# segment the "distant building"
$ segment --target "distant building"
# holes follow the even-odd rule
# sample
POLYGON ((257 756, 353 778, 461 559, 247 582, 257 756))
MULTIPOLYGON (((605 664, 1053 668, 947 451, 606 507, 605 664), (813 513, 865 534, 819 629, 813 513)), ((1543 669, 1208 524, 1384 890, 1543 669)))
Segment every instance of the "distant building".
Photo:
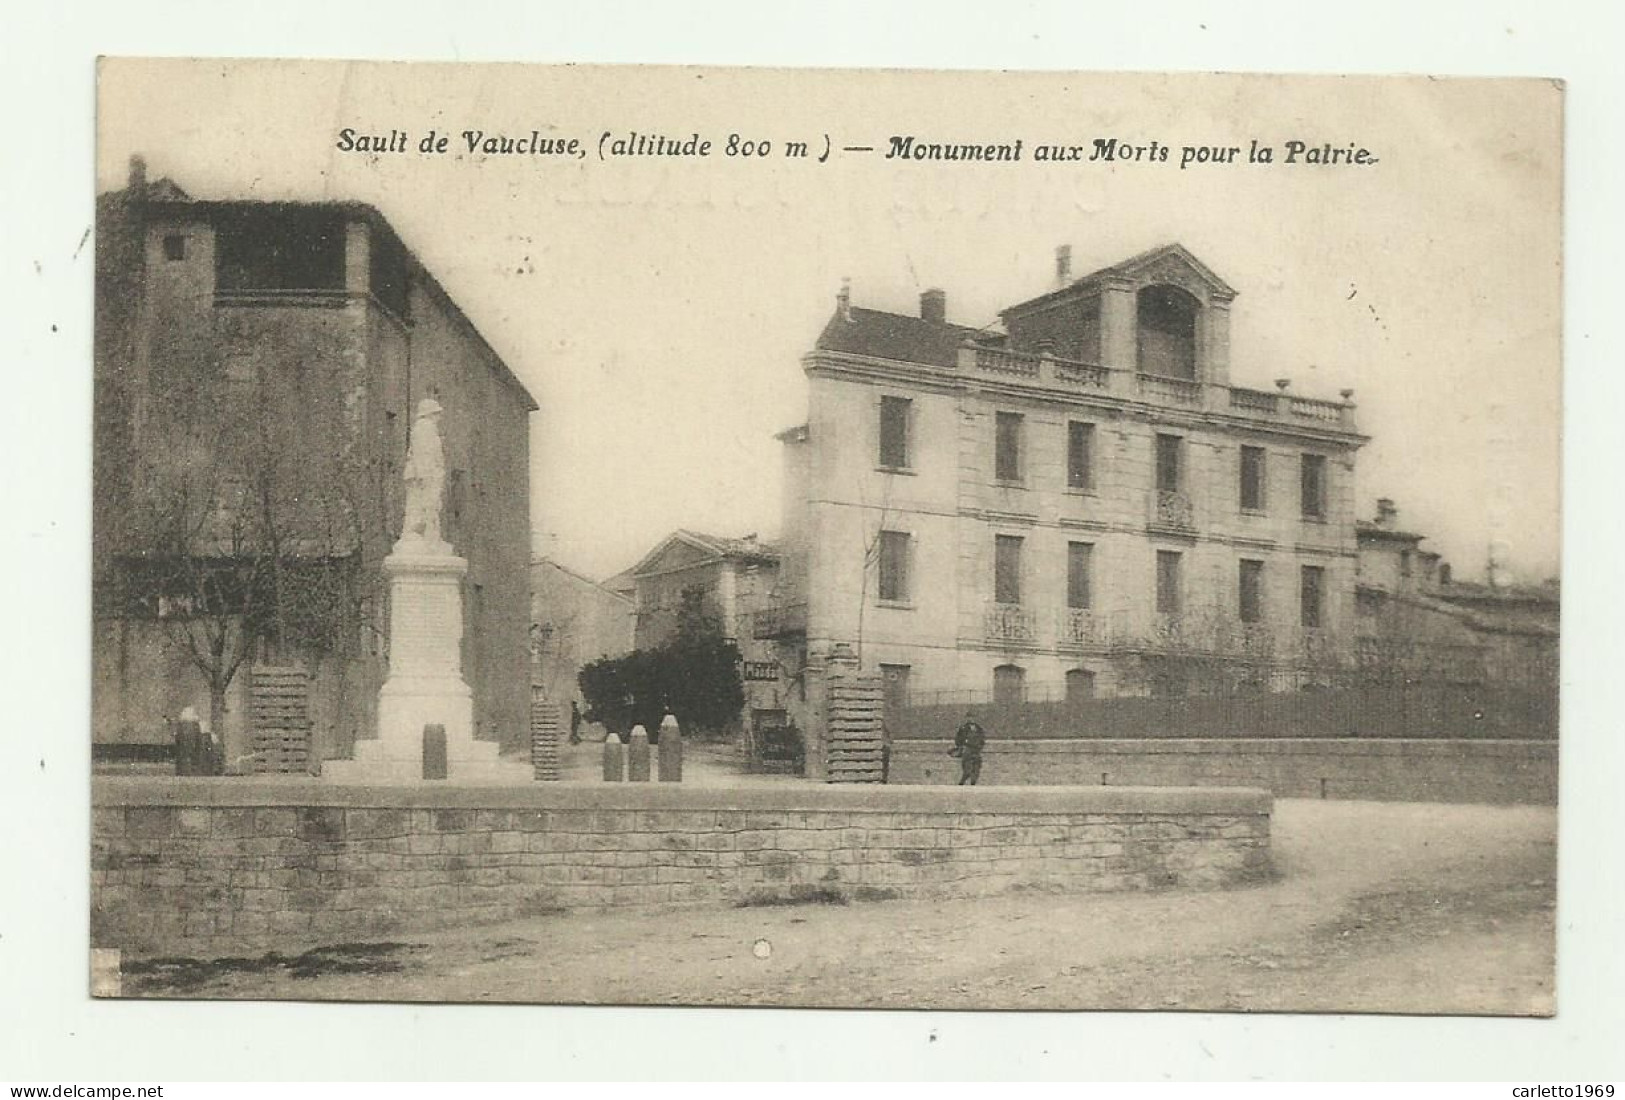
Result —
POLYGON ((697 607, 725 637, 737 639, 748 632, 749 614, 774 585, 779 563, 778 549, 754 537, 728 538, 679 529, 660 543, 630 570, 635 585, 637 648, 653 648, 668 642, 674 635, 685 596, 697 602, 697 607))
POLYGON ((1457 581, 1440 555, 1420 548, 1425 536, 1400 528, 1394 501, 1378 499, 1376 518, 1357 523, 1358 567, 1356 638, 1359 667, 1370 677, 1390 679, 1442 679, 1475 683, 1518 684, 1546 688, 1556 688, 1560 613, 1560 589, 1555 585, 1480 584, 1457 581))
POLYGON ((838 643, 853 646, 865 668, 883 673, 892 704, 958 692, 969 698, 1188 692, 1222 683, 1284 688, 1314 682, 1351 663, 1355 581, 1354 467, 1362 437, 1350 401, 1298 395, 1284 378, 1265 391, 1230 384, 1230 317, 1235 290, 1184 248, 1170 244, 1073 280, 1068 250, 1059 251, 1054 289, 1002 311, 1003 333, 951 323, 942 290, 926 291, 917 318, 859 308, 844 287, 835 312, 803 362, 809 383, 809 421, 784 433, 785 499, 778 584, 753 633, 817 664, 838 643))
POLYGON ((582 667, 598 658, 623 656, 634 647, 635 605, 632 595, 617 593, 552 560, 540 557, 531 563, 531 582, 533 683, 541 687, 549 702, 583 702, 577 678, 582 667))
POLYGON ((529 530, 528 418, 538 405, 377 209, 355 202, 196 201, 168 180, 151 183, 137 158, 127 188, 98 198, 96 251, 93 737, 99 742, 152 742, 167 738, 166 722, 189 705, 210 718, 234 762, 244 763, 251 734, 251 689, 257 667, 306 668, 315 759, 347 756, 355 739, 371 735, 377 691, 387 669, 388 607, 378 565, 400 532, 408 428, 417 400, 432 394, 442 403, 447 472, 442 530, 467 563, 462 670, 473 691, 477 737, 517 744, 526 736, 529 530), (230 672, 224 696, 209 689, 230 672))
POLYGON ((677 632, 680 613, 687 602, 739 648, 746 709, 742 716, 752 732, 786 725, 792 700, 805 701, 801 653, 786 650, 761 635, 765 615, 796 615, 795 609, 777 611, 770 598, 779 586, 780 554, 778 547, 752 535, 741 538, 721 537, 681 529, 666 538, 628 572, 634 578, 637 613, 636 641, 641 650, 669 643, 677 632))

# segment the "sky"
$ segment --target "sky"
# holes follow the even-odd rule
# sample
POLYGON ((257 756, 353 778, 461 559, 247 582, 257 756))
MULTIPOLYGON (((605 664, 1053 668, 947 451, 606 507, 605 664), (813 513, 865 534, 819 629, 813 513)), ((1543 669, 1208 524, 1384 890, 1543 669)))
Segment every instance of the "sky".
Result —
POLYGON ((1372 78, 900 73, 178 61, 103 63, 99 91, 98 188, 121 187, 132 152, 197 198, 344 199, 376 204, 537 398, 531 454, 535 548, 596 578, 627 568, 677 526, 728 535, 776 533, 780 510, 777 431, 806 419, 802 358, 831 314, 840 280, 851 278, 854 305, 914 314, 924 288, 945 289, 950 321, 992 324, 1000 308, 1051 289, 1055 246, 1070 243, 1078 275, 1171 240, 1181 242, 1239 292, 1232 311, 1232 383, 1263 388, 1287 376, 1298 394, 1331 398, 1350 387, 1368 443, 1357 460, 1359 514, 1385 495, 1463 578, 1480 577, 1493 540, 1520 581, 1556 575, 1559 555, 1561 95, 1551 82, 1372 78), (1377 163, 1358 167, 1284 164, 1178 167, 1184 145, 1248 146, 1255 140, 1280 151, 1288 141, 1369 148, 1377 163), (1024 142, 1020 164, 946 164, 883 159, 890 135, 951 142, 1024 142), (585 159, 459 155, 462 130, 581 139, 585 159), (1089 145, 1096 137, 1171 147, 1169 162, 1036 163, 1035 144, 1089 145), (710 158, 597 158, 604 133, 711 139, 710 158), (343 127, 371 134, 406 131, 410 151, 369 156, 336 148, 343 127), (768 157, 726 157, 729 134, 774 142, 768 157), (419 155, 415 146, 431 129, 452 139, 445 155, 419 155), (782 155, 790 140, 808 142, 808 158, 782 155))

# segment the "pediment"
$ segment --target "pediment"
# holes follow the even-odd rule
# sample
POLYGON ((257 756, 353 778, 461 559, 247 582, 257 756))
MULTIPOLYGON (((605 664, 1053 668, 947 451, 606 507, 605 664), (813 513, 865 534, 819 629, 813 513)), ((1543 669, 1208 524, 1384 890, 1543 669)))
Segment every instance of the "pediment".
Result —
POLYGON ((1227 283, 1180 244, 1173 243, 1150 250, 1103 270, 1100 274, 1129 279, 1139 285, 1166 284, 1177 286, 1203 299, 1214 298, 1228 301, 1238 293, 1227 283))

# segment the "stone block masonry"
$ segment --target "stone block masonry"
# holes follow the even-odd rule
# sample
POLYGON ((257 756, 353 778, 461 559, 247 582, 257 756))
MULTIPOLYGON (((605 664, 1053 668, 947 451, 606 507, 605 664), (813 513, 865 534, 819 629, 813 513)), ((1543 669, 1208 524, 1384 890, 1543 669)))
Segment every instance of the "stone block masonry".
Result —
MULTIPOLYGON (((984 751, 983 784, 997 786, 1045 785, 1254 787, 1269 790, 1275 797, 1476 803, 1555 804, 1558 790, 1558 742, 1547 740, 1332 738, 1158 738, 1128 739, 1052 738, 1023 740, 990 740, 984 751)), ((953 784, 958 762, 946 756, 950 740, 896 741, 889 780, 895 784, 953 784)))
POLYGON ((315 782, 102 777, 92 792, 92 944, 137 953, 212 956, 366 939, 579 908, 683 904, 731 905, 839 898, 861 900, 971 897, 1018 889, 1078 891, 1221 887, 1254 881, 1269 874, 1271 798, 1259 790, 1093 788, 939 789, 877 787, 687 788, 676 785, 539 786, 513 789, 339 787, 315 782))

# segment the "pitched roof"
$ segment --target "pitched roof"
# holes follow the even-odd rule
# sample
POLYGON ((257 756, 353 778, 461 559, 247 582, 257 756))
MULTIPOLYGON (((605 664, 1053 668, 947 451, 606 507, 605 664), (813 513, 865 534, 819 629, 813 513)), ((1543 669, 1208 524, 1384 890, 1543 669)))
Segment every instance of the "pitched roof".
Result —
MULTIPOLYGON (((631 590, 619 591, 611 587, 609 581, 599 583, 551 558, 543 557, 534 557, 531 562, 532 572, 541 567, 549 567, 581 585, 601 590, 606 594, 620 600, 630 603, 630 597, 626 594, 631 590)), ((617 578, 610 578, 611 582, 617 578)))
POLYGON ((711 557, 761 562, 777 562, 780 556, 777 547, 753 537, 737 538, 708 535, 680 528, 661 541, 627 573, 636 576, 652 571, 654 565, 671 546, 680 543, 686 544, 711 557))
POLYGON ((814 345, 818 350, 837 352, 898 361, 951 367, 957 364, 958 349, 964 342, 977 336, 979 330, 952 324, 935 322, 916 317, 851 307, 846 318, 837 310, 814 345))
POLYGON ((1234 298, 1238 293, 1183 246, 1175 242, 1155 247, 1089 273, 1065 285, 1001 310, 1001 317, 1024 312, 1033 306, 1092 289, 1095 285, 1109 278, 1134 278, 1157 263, 1171 259, 1182 265, 1220 296, 1234 298))
POLYGON ((1371 520, 1356 520, 1357 539, 1362 540, 1420 542, 1425 536, 1420 534, 1383 526, 1371 520))

